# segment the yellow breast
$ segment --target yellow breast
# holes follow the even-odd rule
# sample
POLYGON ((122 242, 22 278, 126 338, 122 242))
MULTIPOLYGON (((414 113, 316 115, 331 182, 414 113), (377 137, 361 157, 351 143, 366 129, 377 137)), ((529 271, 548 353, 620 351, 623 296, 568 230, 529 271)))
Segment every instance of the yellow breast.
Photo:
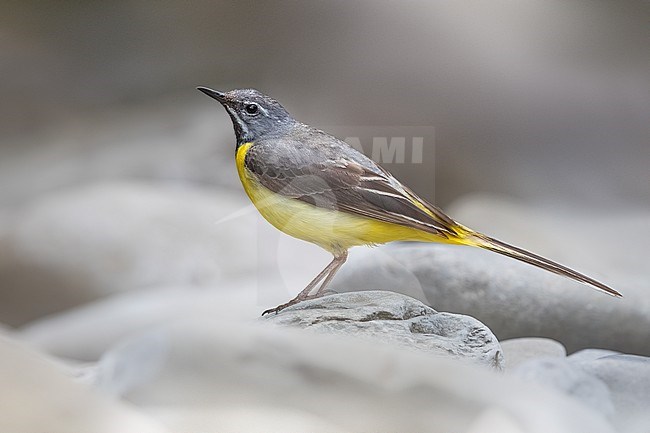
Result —
POLYGON ((277 194, 260 184, 252 173, 247 170, 244 164, 246 153, 253 143, 245 143, 238 148, 236 155, 236 163, 239 176, 246 193, 263 217, 279 230, 294 237, 316 244, 333 253, 346 250, 353 246, 384 243, 399 240, 426 241, 441 241, 440 237, 412 228, 384 222, 338 211, 320 208, 302 201, 277 194))

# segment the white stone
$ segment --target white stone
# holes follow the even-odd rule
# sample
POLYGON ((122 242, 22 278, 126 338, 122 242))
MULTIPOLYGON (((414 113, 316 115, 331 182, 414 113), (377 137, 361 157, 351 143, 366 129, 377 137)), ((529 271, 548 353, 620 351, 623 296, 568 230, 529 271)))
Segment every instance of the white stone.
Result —
POLYGON ((506 340, 500 342, 503 352, 505 361, 505 365, 508 370, 516 367, 520 364, 531 359, 555 357, 560 358, 566 357, 566 350, 562 344, 554 340, 545 338, 531 337, 526 338, 518 338, 506 340))
POLYGON ((614 420, 615 427, 620 431, 639 433, 646 432, 650 424, 650 358, 641 356, 622 354, 617 354, 586 361, 576 361, 572 363, 605 383, 610 391, 616 412, 616 416, 614 420))
MULTIPOLYGON (((340 334, 334 335, 270 325, 261 321, 249 324, 192 319, 134 336, 109 352, 100 363, 99 382, 105 390, 113 382, 118 384, 126 399, 178 431, 191 431, 210 413, 245 407, 252 416, 241 424, 258 426, 270 423, 270 431, 276 431, 275 410, 281 418, 293 418, 288 431, 301 421, 316 420, 316 431, 330 431, 333 425, 342 431, 409 432, 487 431, 479 427, 503 427, 506 431, 534 433, 614 432, 602 416, 576 401, 557 392, 521 382, 513 378, 448 358, 435 357, 421 351, 404 350, 404 346, 390 343, 374 344, 367 339, 340 334)), ((218 421, 212 420, 205 426, 213 426, 218 421)))
POLYGON ((236 433, 338 433, 350 433, 349 429, 342 429, 335 420, 327 420, 304 411, 290 408, 280 407, 269 402, 268 406, 260 405, 227 405, 205 408, 198 405, 190 407, 179 406, 154 408, 149 410, 149 414, 162 422, 171 430, 175 432, 236 433))
POLYGON ((650 424, 650 358, 635 355, 617 354, 609 354, 599 349, 589 349, 565 358, 537 358, 523 363, 511 370, 513 375, 563 392, 587 404, 608 417, 618 432, 643 433, 650 424))
POLYGON ((572 363, 567 362, 565 358, 556 357, 552 358, 538 358, 529 360, 520 364, 512 370, 512 374, 519 378, 534 382, 561 391, 574 398, 581 401, 590 406, 595 410, 611 418, 615 418, 615 410, 610 391, 607 385, 601 380, 572 363))
POLYGON ((193 317, 218 317, 224 320, 256 320, 265 308, 260 302, 254 278, 242 281, 229 283, 227 287, 202 288, 198 287, 162 287, 122 293, 105 298, 35 321, 16 331, 16 336, 49 353, 63 358, 86 361, 94 361, 120 340, 134 333, 193 317))
POLYGON ((102 395, 88 387, 75 382, 59 364, 54 363, 14 340, 0 336, 0 431, 15 433, 33 433, 37 432, 58 433, 68 433, 73 432, 96 433, 133 432, 144 433, 170 433, 162 424, 126 405, 102 395))
POLYGON ((602 349, 584 349, 573 353, 567 357, 567 360, 571 362, 582 362, 595 360, 601 358, 612 355, 620 354, 620 352, 610 350, 602 349))

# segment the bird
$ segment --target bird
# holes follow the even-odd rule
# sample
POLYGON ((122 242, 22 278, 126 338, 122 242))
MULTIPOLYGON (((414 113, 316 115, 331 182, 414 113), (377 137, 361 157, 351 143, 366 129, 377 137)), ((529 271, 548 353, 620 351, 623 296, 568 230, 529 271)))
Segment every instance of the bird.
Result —
POLYGON ((463 245, 481 248, 515 259, 568 278, 615 297, 622 297, 621 293, 598 281, 554 261, 473 230, 454 220, 437 207, 420 197, 381 166, 345 142, 323 131, 298 121, 276 100, 255 89, 236 89, 224 92, 197 86, 199 91, 216 100, 224 107, 232 122, 236 138, 235 159, 237 171, 245 192, 262 216, 277 229, 293 237, 313 243, 332 254, 333 260, 292 300, 265 311, 261 315, 279 312, 300 302, 325 296, 330 281, 348 258, 348 249, 357 246, 382 244, 395 241, 413 241, 463 245))

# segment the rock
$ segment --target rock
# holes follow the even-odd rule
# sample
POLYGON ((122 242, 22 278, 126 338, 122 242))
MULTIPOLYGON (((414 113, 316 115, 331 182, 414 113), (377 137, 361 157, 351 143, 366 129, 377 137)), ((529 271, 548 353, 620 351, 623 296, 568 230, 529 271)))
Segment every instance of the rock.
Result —
POLYGON ((650 424, 650 379, 650 358, 641 356, 622 354, 617 354, 586 361, 573 361, 573 364, 596 377, 605 383, 610 391, 616 412, 614 423, 618 431, 641 432, 647 431, 650 424))
POLYGON ((490 330, 477 320, 471 317, 435 311, 416 300, 396 293, 376 291, 338 294, 299 303, 284 310, 277 314, 266 315, 263 320, 280 325, 300 327, 320 332, 351 335, 357 337, 362 337, 374 342, 388 342, 400 345, 406 348, 422 351, 440 356, 450 356, 499 369, 502 369, 503 359, 500 344, 490 330))
POLYGON ((268 406, 258 405, 253 406, 247 405, 214 407, 204 408, 199 406, 189 407, 164 407, 152 409, 151 413, 171 430, 175 432, 235 433, 245 432, 254 433, 350 433, 350 430, 343 430, 334 419, 328 420, 310 414, 303 410, 292 409, 269 404, 268 406))
MULTIPOLYGON (((130 334, 192 317, 218 317, 224 320, 258 319, 261 309, 252 280, 246 280, 225 289, 214 290, 186 288, 151 289, 109 297, 33 323, 17 331, 17 335, 32 345, 59 357, 87 361, 97 360, 105 351, 130 334)), ((396 342, 413 349, 446 355, 452 354, 458 357, 501 369, 502 358, 498 341, 486 327, 471 317, 436 312, 415 300, 389 292, 362 292, 364 293, 335 295, 294 306, 278 315, 265 316, 265 320, 280 324, 294 324, 316 330, 363 335, 375 340, 396 342)))
POLYGON ((620 354, 620 352, 602 349, 583 349, 568 356, 567 360, 571 362, 580 362, 591 361, 608 356, 620 354))
POLYGON ((593 349, 582 354, 565 359, 559 358, 534 359, 520 364, 511 371, 514 376, 541 384, 561 391, 589 405, 609 418, 619 432, 645 432, 650 424, 650 414, 647 410, 650 406, 650 358, 632 355, 619 354, 602 356, 603 352, 593 349))
POLYGON ((76 383, 56 364, 49 361, 16 341, 0 336, 0 405, 2 412, 0 419, 0 431, 20 433, 42 432, 57 433, 81 432, 88 433, 112 433, 116 432, 163 433, 168 432, 161 424, 126 405, 103 396, 87 387, 76 383))
POLYGON ((484 322, 500 340, 534 335, 560 341, 569 352, 590 347, 599 347, 624 352, 650 354, 650 304, 647 291, 642 290, 642 286, 626 286, 624 299, 616 299, 564 278, 502 256, 475 248, 434 244, 390 244, 376 248, 355 250, 330 287, 338 291, 377 290, 395 290, 420 300, 441 310, 470 315, 484 322))
POLYGON ((615 413, 614 406, 608 386, 601 380, 574 364, 567 362, 565 358, 541 358, 529 360, 515 367, 511 372, 514 376, 550 387, 563 392, 570 396, 579 400, 590 406, 596 411, 609 417, 613 417, 615 413))
POLYGON ((251 431, 290 431, 299 423, 316 422, 316 431, 396 432, 511 431, 537 433, 613 432, 602 415, 559 393, 483 368, 449 358, 432 356, 422 351, 404 350, 404 346, 391 341, 381 344, 367 338, 356 338, 352 335, 312 332, 285 326, 270 326, 269 320, 246 323, 192 318, 187 320, 134 335, 107 353, 100 363, 99 377, 104 390, 114 382, 127 400, 176 431, 190 431, 200 424, 200 431, 230 431, 219 428, 219 418, 206 416, 211 413, 247 413, 242 425, 260 426, 268 423, 270 428, 251 431), (288 430, 283 430, 274 419, 276 413, 287 422, 288 430))
POLYGON ((229 283, 223 287, 206 288, 188 287, 162 287, 115 294, 44 318, 33 322, 17 330, 15 335, 31 345, 54 355, 68 359, 87 361, 96 361, 110 348, 129 335, 191 317, 218 317, 223 320, 257 319, 264 308, 260 302, 254 278, 242 281, 229 283))
POLYGON ((243 196, 219 192, 128 182, 90 185, 50 195, 5 215, 0 220, 0 280, 0 321, 14 326, 117 292, 153 287, 186 286, 212 287, 246 274, 273 282, 261 295, 263 300, 271 294, 288 296, 278 270, 280 257, 293 257, 286 273, 295 274, 290 281, 298 287, 309 278, 304 268, 311 274, 321 265, 313 257, 328 255, 315 247, 284 237, 262 219, 243 196), (295 284, 295 275, 301 280, 295 284))
POLYGON ((504 356, 506 368, 509 370, 528 360, 539 358, 566 358, 566 350, 562 344, 554 340, 543 338, 528 337, 530 338, 519 338, 502 341, 500 342, 504 356))

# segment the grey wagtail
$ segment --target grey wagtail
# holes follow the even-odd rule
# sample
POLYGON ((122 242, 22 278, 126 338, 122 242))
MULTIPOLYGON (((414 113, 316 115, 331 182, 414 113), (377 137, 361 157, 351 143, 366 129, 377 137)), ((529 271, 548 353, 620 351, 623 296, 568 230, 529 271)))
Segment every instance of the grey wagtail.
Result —
POLYGON ((455 221, 433 205, 422 199, 376 163, 344 142, 326 133, 295 120, 279 102, 253 89, 237 89, 224 93, 199 86, 200 91, 220 102, 231 118, 236 136, 236 167, 245 191, 255 206, 265 219, 282 232, 317 245, 331 253, 334 258, 293 300, 265 311, 261 315, 280 311, 299 302, 323 296, 326 288, 348 256, 348 249, 354 246, 382 244, 393 241, 417 241, 467 245, 489 250, 564 276, 616 297, 621 297, 620 293, 604 284, 553 261, 472 230, 455 221))

